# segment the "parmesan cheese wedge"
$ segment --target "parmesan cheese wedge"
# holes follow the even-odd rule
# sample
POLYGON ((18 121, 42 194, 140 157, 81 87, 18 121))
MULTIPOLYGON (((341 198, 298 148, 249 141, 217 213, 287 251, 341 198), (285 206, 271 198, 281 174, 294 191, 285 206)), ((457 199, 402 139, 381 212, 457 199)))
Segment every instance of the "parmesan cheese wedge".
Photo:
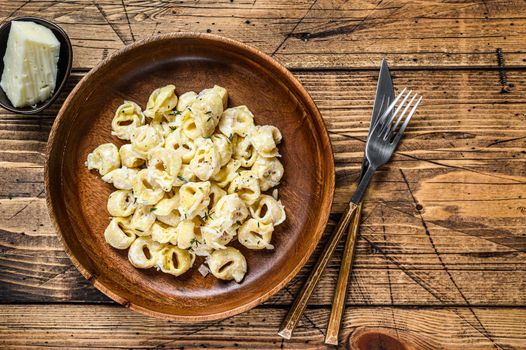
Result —
POLYGON ((0 85, 13 105, 15 107, 32 106, 49 98, 55 90, 57 75, 57 66, 60 49, 60 43, 50 29, 33 22, 21 21, 12 21, 5 55, 3 59, 4 65, 0 85))

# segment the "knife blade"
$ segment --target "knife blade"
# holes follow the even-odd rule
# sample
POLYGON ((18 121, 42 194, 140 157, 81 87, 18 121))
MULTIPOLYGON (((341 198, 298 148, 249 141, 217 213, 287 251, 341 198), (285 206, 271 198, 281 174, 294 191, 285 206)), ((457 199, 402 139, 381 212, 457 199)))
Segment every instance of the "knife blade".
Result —
MULTIPOLYGON (((378 118, 385 110, 390 103, 394 98, 394 90, 390 73, 387 61, 384 58, 381 63, 380 71, 377 86, 376 94, 372 112, 371 125, 375 124, 378 118)), ((370 127, 369 131, 372 129, 370 127)))
MULTIPOLYGON (((371 131, 376 123, 379 117, 385 110, 394 99, 394 90, 391 76, 388 65, 386 59, 382 59, 374 103, 373 104, 373 109, 371 117, 371 121, 368 133, 368 140, 371 131)), ((358 182, 362 179, 365 172, 368 166, 368 160, 364 157, 358 182)))

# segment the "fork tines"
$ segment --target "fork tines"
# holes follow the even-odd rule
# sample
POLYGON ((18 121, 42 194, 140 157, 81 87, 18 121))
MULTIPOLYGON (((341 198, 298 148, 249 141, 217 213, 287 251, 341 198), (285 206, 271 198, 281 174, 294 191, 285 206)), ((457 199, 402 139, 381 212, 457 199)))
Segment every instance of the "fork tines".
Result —
POLYGON ((390 143, 397 144, 400 140, 411 118, 415 113, 417 108, 423 98, 411 90, 406 93, 406 89, 405 87, 389 106, 382 115, 375 126, 375 135, 379 137, 381 136, 384 140, 390 140, 390 143), (402 97, 401 101, 393 112, 393 110, 402 97), (397 129, 402 120, 404 120, 401 126, 397 129), (398 115, 398 117, 394 123, 393 122, 398 115))

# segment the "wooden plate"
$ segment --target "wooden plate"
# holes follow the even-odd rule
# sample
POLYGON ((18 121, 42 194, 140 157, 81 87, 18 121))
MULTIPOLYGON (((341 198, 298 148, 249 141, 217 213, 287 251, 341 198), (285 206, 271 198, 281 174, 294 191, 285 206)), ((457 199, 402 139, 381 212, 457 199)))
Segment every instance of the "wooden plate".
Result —
POLYGON ((323 232, 328 219, 334 191, 334 168, 331 144, 321 116, 310 96, 289 71, 268 56, 253 48, 232 40, 212 35, 194 34, 170 34, 152 38, 126 47, 104 61, 85 76, 68 97, 55 120, 48 143, 45 179, 47 202, 51 218, 70 258, 83 275, 101 291, 119 303, 146 314, 171 319, 190 321, 219 319, 245 311, 266 300, 289 282, 311 255, 323 232), (113 188, 101 180, 97 173, 88 171, 84 165, 88 153, 102 143, 112 142, 120 146, 122 142, 110 134, 114 112, 124 99, 131 100, 144 107, 151 92, 156 88, 174 82, 179 93, 191 90, 199 91, 218 83, 229 91, 229 106, 246 104, 254 114, 257 124, 273 124, 281 130, 284 140, 280 147, 285 173, 279 192, 287 214, 287 221, 276 228, 272 242, 276 248, 272 251, 256 251, 240 248, 247 259, 248 272, 241 284, 217 280, 212 276, 202 277, 197 269, 202 260, 198 259, 193 269, 178 278, 154 270, 136 270, 127 259, 127 252, 113 249, 104 241, 103 232, 109 221, 105 203, 113 188))

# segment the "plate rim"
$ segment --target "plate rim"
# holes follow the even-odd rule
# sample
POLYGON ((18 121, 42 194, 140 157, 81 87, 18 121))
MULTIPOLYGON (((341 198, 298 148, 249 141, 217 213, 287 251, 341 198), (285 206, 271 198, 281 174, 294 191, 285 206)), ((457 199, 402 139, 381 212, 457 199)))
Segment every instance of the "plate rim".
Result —
MULTIPOLYGON (((45 190, 47 210, 56 234, 69 259, 81 274, 98 290, 119 304, 145 315, 173 321, 192 322, 218 320, 233 316, 249 310, 266 301, 289 283, 298 273, 312 255, 326 228, 333 203, 335 184, 335 171, 333 150, 328 131, 322 116, 310 94, 294 75, 284 66, 272 57, 256 48, 233 39, 213 34, 193 32, 176 32, 156 35, 133 43, 115 51, 92 68, 76 85, 68 95, 57 114, 51 129, 46 146, 44 173, 45 190), (171 313, 160 312, 141 305, 132 303, 118 295, 112 287, 103 283, 79 261, 66 242, 55 209, 54 198, 51 194, 50 167, 50 158, 56 152, 62 151, 56 144, 55 139, 59 126, 63 121, 65 112, 75 95, 88 79, 104 66, 119 56, 153 41, 172 40, 176 39, 203 39, 223 43, 248 52, 254 57, 261 59, 267 64, 281 73, 297 90, 301 96, 301 99, 313 113, 311 117, 319 124, 320 143, 321 149, 325 149, 325 153, 318 155, 327 159, 326 176, 323 180, 326 195, 322 197, 320 212, 327 214, 320 219, 315 230, 316 241, 309 249, 296 266, 278 283, 264 294, 246 303, 224 311, 201 315, 178 315, 171 313)), ((60 155, 60 172, 63 167, 63 157, 60 155)))

